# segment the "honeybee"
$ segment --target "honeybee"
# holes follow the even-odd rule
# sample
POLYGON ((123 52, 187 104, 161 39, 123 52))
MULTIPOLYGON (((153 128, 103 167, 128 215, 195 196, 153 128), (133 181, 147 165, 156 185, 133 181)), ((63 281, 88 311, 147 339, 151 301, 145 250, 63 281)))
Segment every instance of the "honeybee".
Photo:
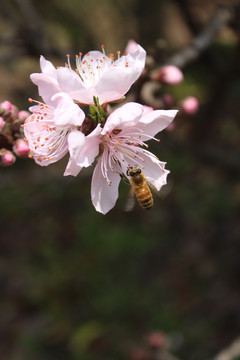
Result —
MULTIPOLYGON (((145 177, 142 173, 141 169, 136 167, 129 167, 127 170, 126 174, 129 178, 129 179, 123 174, 121 174, 122 179, 127 183, 131 185, 131 191, 130 189, 131 194, 135 195, 140 205, 143 209, 150 209, 153 205, 153 199, 149 186, 145 177)), ((126 209, 127 211, 131 210, 133 203, 129 203, 126 209)))

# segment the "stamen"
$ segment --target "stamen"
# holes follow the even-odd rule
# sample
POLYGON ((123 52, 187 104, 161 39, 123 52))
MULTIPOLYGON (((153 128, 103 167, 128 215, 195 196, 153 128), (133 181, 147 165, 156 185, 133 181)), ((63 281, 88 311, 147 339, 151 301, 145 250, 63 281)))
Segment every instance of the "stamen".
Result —
POLYGON ((67 58, 67 64, 70 70, 72 70, 70 62, 70 54, 66 54, 67 58))
POLYGON ((106 55, 105 52, 104 45, 102 43, 101 47, 103 54, 106 55))

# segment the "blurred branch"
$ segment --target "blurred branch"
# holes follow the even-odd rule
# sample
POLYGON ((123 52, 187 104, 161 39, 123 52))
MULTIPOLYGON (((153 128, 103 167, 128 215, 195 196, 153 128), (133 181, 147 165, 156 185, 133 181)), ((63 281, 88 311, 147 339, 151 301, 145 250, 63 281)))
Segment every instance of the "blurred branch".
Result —
POLYGON ((235 358, 240 356, 240 338, 238 338, 228 347, 222 350, 214 359, 215 360, 234 360, 235 358))
POLYGON ((178 6, 183 16, 186 23, 193 34, 195 35, 199 33, 199 30, 200 24, 197 23, 195 18, 192 16, 189 5, 189 1, 187 0, 175 0, 175 2, 178 6))
POLYGON ((18 28, 18 32, 20 39, 24 42, 25 48, 29 53, 38 57, 42 53, 49 52, 49 46, 46 38, 44 35, 44 27, 41 18, 33 5, 31 0, 14 0, 23 18, 16 19, 16 23, 18 28))
POLYGON ((167 63, 174 65, 180 68, 185 66, 199 57, 201 53, 205 51, 211 44, 213 40, 219 31, 222 27, 229 23, 233 16, 233 11, 228 8, 219 7, 216 13, 199 36, 197 36, 193 42, 193 44, 185 48, 168 59, 167 63))

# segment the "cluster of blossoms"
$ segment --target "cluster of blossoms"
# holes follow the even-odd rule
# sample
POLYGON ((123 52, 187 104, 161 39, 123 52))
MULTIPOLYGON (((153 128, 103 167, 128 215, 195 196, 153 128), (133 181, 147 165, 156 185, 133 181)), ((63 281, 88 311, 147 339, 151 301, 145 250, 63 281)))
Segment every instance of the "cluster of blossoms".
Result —
POLYGON ((122 173, 127 177, 127 170, 131 167, 139 167, 148 181, 158 190, 165 184, 168 172, 165 168, 165 163, 160 161, 156 156, 147 150, 148 146, 145 142, 151 139, 156 139, 155 135, 169 125, 176 115, 177 110, 154 110, 134 102, 125 103, 119 106, 125 95, 132 85, 139 77, 144 69, 146 55, 145 51, 140 45, 134 44, 128 53, 122 56, 118 51, 116 61, 113 54, 107 56, 102 45, 102 52, 92 51, 83 56, 80 52, 76 57, 76 70, 71 67, 69 56, 65 66, 56 68, 41 55, 40 59, 41 73, 35 73, 31 75, 31 80, 38 86, 39 94, 43 100, 30 107, 31 114, 26 120, 24 126, 24 133, 30 147, 30 155, 40 166, 46 166, 59 160, 67 153, 69 153, 69 160, 64 175, 77 176, 82 169, 96 163, 92 178, 91 191, 92 202, 98 212, 105 214, 115 205, 118 195, 118 188, 122 173), (116 109, 112 110, 109 104, 118 103, 116 109))
POLYGON ((25 120, 31 114, 27 111, 23 110, 19 111, 17 107, 6 100, 0 104, 0 166, 9 166, 13 164, 16 160, 16 156, 21 157, 27 157, 29 150, 27 142, 23 138, 23 131, 22 127, 25 120))

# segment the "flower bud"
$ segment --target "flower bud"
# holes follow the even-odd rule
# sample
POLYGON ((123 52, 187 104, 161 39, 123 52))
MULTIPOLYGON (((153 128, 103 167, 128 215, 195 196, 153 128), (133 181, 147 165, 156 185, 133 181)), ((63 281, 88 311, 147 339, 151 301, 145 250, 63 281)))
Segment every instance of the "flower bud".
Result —
POLYGON ((192 115, 196 113, 199 107, 199 102, 197 98, 192 96, 190 96, 186 98, 181 102, 181 110, 186 114, 192 115))
POLYGON ((175 66, 171 65, 166 65, 159 69, 154 72, 154 78, 159 81, 167 85, 176 85, 182 82, 183 78, 183 74, 181 70, 175 66))
POLYGON ((5 149, 1 149, 0 152, 0 165, 5 166, 11 166, 15 161, 15 157, 11 151, 5 149))
POLYGON ((1 133, 5 123, 4 119, 1 117, 0 118, 0 133, 1 133))
POLYGON ((13 146, 13 150, 15 154, 19 157, 24 157, 28 155, 29 149, 28 144, 24 139, 20 139, 20 138, 16 140, 13 146))
POLYGON ((12 104, 11 109, 11 115, 13 119, 17 119, 18 117, 19 110, 18 109, 15 105, 12 104))
POLYGON ((173 122, 172 122, 166 127, 166 131, 169 131, 170 132, 174 130, 175 126, 173 122))
POLYGON ((153 109, 153 108, 149 106, 143 105, 143 108, 144 112, 143 113, 144 115, 154 110, 153 109))
POLYGON ((138 44, 132 39, 128 40, 128 41, 125 51, 126 53, 130 53, 136 51, 138 47, 138 44))
POLYGON ((29 112, 25 110, 22 110, 18 112, 18 117, 20 121, 24 121, 26 120, 29 115, 30 117, 30 112, 29 112))
POLYGON ((146 360, 148 357, 145 349, 140 347, 136 347, 134 348, 130 351, 130 352, 129 356, 131 360, 146 360))
POLYGON ((0 105, 0 108, 8 112, 11 111, 12 105, 10 102, 6 100, 7 101, 3 101, 0 105))
POLYGON ((150 333, 148 340, 149 345, 152 347, 158 348, 164 346, 166 341, 166 339, 165 335, 161 332, 155 332, 151 334, 150 333))

